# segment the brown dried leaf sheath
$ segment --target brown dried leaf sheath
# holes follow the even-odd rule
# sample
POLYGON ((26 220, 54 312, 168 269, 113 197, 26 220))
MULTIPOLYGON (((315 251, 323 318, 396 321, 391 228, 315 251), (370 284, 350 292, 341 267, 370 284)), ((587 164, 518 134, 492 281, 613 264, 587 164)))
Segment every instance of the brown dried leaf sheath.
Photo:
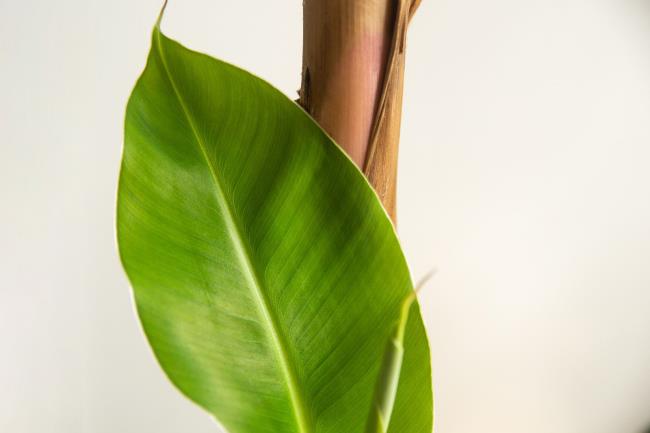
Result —
POLYGON ((401 115, 404 69, 405 39, 408 24, 421 0, 304 0, 304 13, 303 78, 300 93, 300 103, 331 136, 340 144, 363 171, 378 194, 391 219, 395 222, 397 160, 401 115))

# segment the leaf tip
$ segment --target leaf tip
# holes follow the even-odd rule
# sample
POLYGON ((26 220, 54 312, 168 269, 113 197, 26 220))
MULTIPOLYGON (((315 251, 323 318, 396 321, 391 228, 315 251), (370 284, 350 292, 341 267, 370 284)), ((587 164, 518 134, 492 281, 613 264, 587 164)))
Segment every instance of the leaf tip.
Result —
POLYGON ((432 277, 436 275, 437 271, 437 268, 433 268, 422 277, 414 289, 414 292, 418 293, 426 284, 432 277))
POLYGON ((406 297, 403 301, 401 307, 400 318, 398 322, 397 335, 397 340, 402 342, 404 338, 406 325, 408 320, 410 308, 413 303, 417 299, 417 295, 424 285, 436 274, 437 270, 434 268, 427 273, 418 283, 415 287, 406 297))
POLYGON ((155 28, 159 31, 160 31, 160 24, 162 20, 164 13, 168 3, 168 0, 164 0, 163 4, 160 11, 157 19, 155 24, 155 28))

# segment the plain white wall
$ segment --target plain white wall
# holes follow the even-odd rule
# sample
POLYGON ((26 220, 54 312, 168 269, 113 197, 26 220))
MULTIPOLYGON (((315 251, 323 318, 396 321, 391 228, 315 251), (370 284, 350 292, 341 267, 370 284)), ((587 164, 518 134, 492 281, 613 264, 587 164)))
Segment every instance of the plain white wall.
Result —
MULTIPOLYGON (((399 182, 399 230, 416 278, 434 266, 440 271, 421 298, 431 343, 435 385, 437 433, 638 433, 650 423, 650 3, 646 0, 425 0, 410 30, 399 182)), ((161 0, 0 1, 0 431, 14 433, 217 432, 211 419, 173 389, 157 366, 143 338, 131 304, 130 291, 118 261, 114 239, 114 205, 125 102, 146 58, 150 34, 161 0)), ((172 0, 164 24, 165 32, 187 45, 245 67, 272 82, 292 98, 299 84, 301 37, 301 1, 172 0)))

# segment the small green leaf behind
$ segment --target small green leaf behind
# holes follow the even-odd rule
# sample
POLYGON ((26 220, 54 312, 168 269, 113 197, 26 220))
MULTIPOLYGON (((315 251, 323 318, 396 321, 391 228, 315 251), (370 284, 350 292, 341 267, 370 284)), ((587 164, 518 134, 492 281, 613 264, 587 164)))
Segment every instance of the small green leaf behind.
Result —
MULTIPOLYGON (((210 412, 230 433, 362 433, 366 426, 385 347, 400 312, 401 300, 413 290, 409 273, 393 227, 372 189, 355 166, 306 113, 269 84, 238 68, 187 49, 163 35, 156 26, 146 67, 134 89, 127 107, 124 151, 118 191, 117 230, 121 259, 133 288, 138 313, 154 353, 169 378, 184 394, 210 412)), ((419 311, 415 304, 405 329, 403 366, 389 429, 390 433, 430 433, 432 428, 431 376, 428 344, 419 311)))
POLYGON ((423 278, 416 289, 408 294, 402 304, 398 321, 394 326, 394 330, 387 344, 377 379, 373 401, 366 427, 366 433, 384 433, 388 432, 390 422, 397 393, 404 355, 404 340, 410 311, 416 299, 416 294, 434 273, 432 272, 423 278))

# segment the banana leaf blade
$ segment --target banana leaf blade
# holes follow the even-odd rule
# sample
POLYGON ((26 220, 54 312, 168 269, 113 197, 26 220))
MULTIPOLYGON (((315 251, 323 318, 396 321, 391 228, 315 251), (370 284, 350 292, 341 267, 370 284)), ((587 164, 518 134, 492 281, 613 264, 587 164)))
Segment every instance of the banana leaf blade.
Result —
MULTIPOLYGON (((146 68, 135 86, 127 107, 123 159, 118 190, 117 233, 122 262, 133 288, 137 310, 146 335, 163 370, 180 391, 207 410, 231 433, 364 432, 386 343, 399 316, 401 301, 412 289, 409 273, 393 227, 372 189, 357 168, 305 112, 266 82, 233 66, 187 49, 162 34, 156 25, 146 68)), ((428 344, 419 312, 415 306, 406 328, 404 358, 389 433, 430 433, 432 423, 431 375, 428 344)))

